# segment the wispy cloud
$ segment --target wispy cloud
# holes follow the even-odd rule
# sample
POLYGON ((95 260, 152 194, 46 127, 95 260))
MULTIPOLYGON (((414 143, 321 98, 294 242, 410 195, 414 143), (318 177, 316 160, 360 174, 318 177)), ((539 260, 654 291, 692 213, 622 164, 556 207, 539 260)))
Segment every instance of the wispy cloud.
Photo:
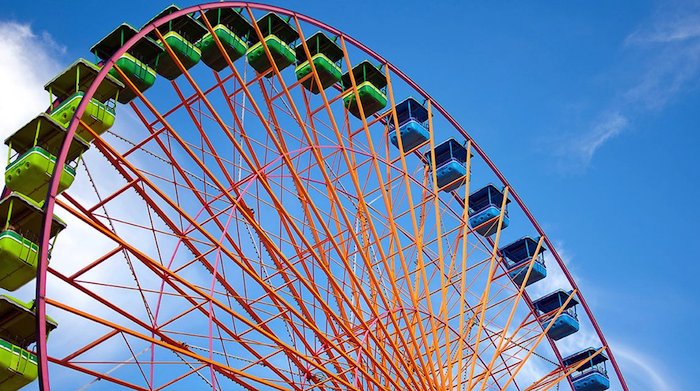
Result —
POLYGON ((588 132, 580 136, 559 144, 556 153, 559 159, 558 169, 562 173, 577 173, 583 171, 590 165, 594 155, 598 149, 604 145, 607 141, 617 136, 626 130, 629 125, 629 120, 619 112, 614 112, 610 114, 601 115, 597 121, 588 132))
POLYGON ((700 15, 692 13, 688 13, 668 14, 657 16, 651 26, 646 26, 634 32, 627 37, 625 43, 630 45, 677 42, 700 37, 700 15))
POLYGON ((625 101, 631 106, 641 104, 642 108, 654 110, 660 110, 677 94, 689 83, 696 79, 700 73, 700 8, 691 11, 685 10, 678 10, 671 14, 665 13, 658 15, 650 25, 641 28, 629 35, 625 41, 626 46, 652 53, 651 60, 638 83, 623 94, 625 101))
POLYGON ((579 137, 572 137, 561 143, 555 151, 559 159, 560 171, 567 173, 583 171, 591 165, 595 153, 609 141, 633 127, 632 118, 642 118, 651 112, 657 112, 663 109, 689 87, 697 84, 700 74, 700 7, 675 3, 666 9, 661 9, 646 23, 627 36, 623 43, 623 48, 643 59, 633 68, 627 70, 633 80, 629 86, 619 85, 620 92, 595 120, 588 124, 588 129, 579 137))
POLYGON ((596 125, 589 133, 584 136, 578 144, 578 151, 579 153, 586 163, 590 162, 595 152, 599 148, 608 140, 618 135, 628 127, 628 119, 619 113, 614 113, 596 125))
MULTIPOLYGON (((668 369, 644 352, 617 340, 613 341, 609 340, 611 347, 624 375, 630 389, 644 391, 648 390, 665 391, 680 389, 679 385, 669 379, 673 378, 668 369)), ((580 311, 581 329, 575 334, 575 338, 564 338, 557 343, 559 349, 563 356, 569 355, 588 347, 600 347, 601 343, 591 324, 580 311)), ((548 273, 547 278, 527 288, 533 300, 557 289, 571 289, 567 279, 559 268, 555 266, 555 259, 547 252, 545 258, 548 273)), ((556 247, 562 259, 567 266, 572 264, 573 255, 567 251, 564 242, 556 242, 556 247)), ((537 361, 526 368, 528 379, 538 379, 544 373, 544 369, 537 366, 537 361)), ((578 285, 586 285, 584 280, 573 272, 578 285)), ((614 381, 611 389, 619 389, 614 381)), ((591 297, 589 292, 588 301, 591 305, 591 297)), ((610 374, 614 376, 609 365, 610 374)))
POLYGON ((627 345, 617 342, 613 344, 615 354, 622 366, 622 370, 626 377, 626 380, 631 389, 644 390, 667 391, 681 389, 681 387, 671 380, 675 377, 661 364, 643 352, 627 345))

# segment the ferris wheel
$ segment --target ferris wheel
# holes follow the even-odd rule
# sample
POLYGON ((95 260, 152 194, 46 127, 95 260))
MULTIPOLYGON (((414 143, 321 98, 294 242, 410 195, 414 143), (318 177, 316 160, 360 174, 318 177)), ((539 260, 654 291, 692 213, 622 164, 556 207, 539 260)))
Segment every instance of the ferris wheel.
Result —
POLYGON ((37 379, 40 389, 229 390, 561 390, 594 391, 627 387, 612 352, 576 284, 553 245, 504 176, 465 130, 430 96, 393 65, 350 36, 302 14, 271 6, 238 2, 220 2, 180 9, 172 5, 138 29, 124 22, 89 49, 95 58, 78 60, 45 85, 53 103, 6 140, 10 152, 0 210, 0 288, 10 292, 0 295, 0 390, 17 390, 37 379), (36 301, 10 293, 35 282, 36 301), (571 343, 585 331, 592 347, 571 343))

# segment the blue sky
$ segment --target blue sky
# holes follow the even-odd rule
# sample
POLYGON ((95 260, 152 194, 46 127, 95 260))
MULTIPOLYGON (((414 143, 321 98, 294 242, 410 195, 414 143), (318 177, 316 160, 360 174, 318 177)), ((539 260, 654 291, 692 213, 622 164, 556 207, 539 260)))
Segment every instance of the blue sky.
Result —
MULTIPOLYGON (((694 244, 698 242, 700 208, 693 199, 700 185, 696 158, 700 136, 700 5, 693 1, 481 2, 442 1, 433 3, 409 0, 399 2, 359 1, 347 2, 287 1, 274 4, 314 17, 356 38, 397 66, 442 104, 475 139, 507 177, 566 258, 634 390, 698 389, 692 375, 700 346, 695 331, 700 320, 700 295, 694 290, 700 270, 694 244)), ((89 56, 88 47, 124 20, 139 26, 168 3, 124 1, 106 6, 96 2, 37 2, 6 2, 0 5, 0 43, 26 42, 44 50, 21 60, 36 64, 35 76, 47 78, 76 58, 89 56)), ((10 117, 19 116, 6 95, 0 103, 1 125, 25 123, 27 116, 13 122, 10 117)), ((0 74, 0 88, 6 92, 12 80, 0 74)), ((3 58, 3 70, 15 63, 11 59, 3 58)), ((179 6, 196 4, 185 0, 179 6)), ((3 128, 3 139, 10 130, 3 128)))

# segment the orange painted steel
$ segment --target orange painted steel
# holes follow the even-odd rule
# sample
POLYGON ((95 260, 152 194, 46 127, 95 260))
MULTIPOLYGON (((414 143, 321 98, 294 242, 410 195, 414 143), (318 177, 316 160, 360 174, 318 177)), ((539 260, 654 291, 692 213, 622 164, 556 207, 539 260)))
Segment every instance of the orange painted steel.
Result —
MULTIPOLYGON (((141 177, 140 179, 147 184, 153 189, 159 192, 159 190, 145 178, 141 177)), ((206 234, 207 234, 205 230, 195 222, 191 219, 190 222, 191 223, 198 228, 197 229, 206 234)), ((97 146, 100 147, 100 146, 105 147, 109 149, 109 147, 103 144, 98 141, 97 146)), ((171 202, 169 206, 179 209, 178 206, 171 202)), ((110 151, 112 155, 116 156, 118 155, 115 151, 111 150, 110 151)), ((175 225, 171 223, 171 229, 175 230, 177 229, 175 225)), ((214 238, 210 236, 209 238, 212 243, 216 242, 214 238)), ((211 265, 205 264, 210 271, 211 269, 211 265)), ((132 170, 135 174, 138 171, 132 167, 132 170)), ((268 330, 269 334, 267 335, 269 336, 275 335, 268 330)), ((158 215, 165 216, 161 211, 158 215)), ((130 165, 125 160, 121 162, 130 165)), ((167 199, 162 193, 161 195, 162 198, 167 199)), ((181 233, 177 235, 187 237, 181 233)), ((142 194, 143 197, 147 198, 146 194, 142 194)), ((182 215, 186 217, 186 215, 181 211, 182 215)), ((219 325, 219 327, 223 327, 223 325, 219 325)), ((68 209, 66 205, 64 208, 68 209)), ((262 324, 263 328, 266 327, 262 324)))
MULTIPOLYGON (((518 305, 523 293, 534 264, 541 249, 542 244, 545 237, 541 237, 538 242, 535 250, 530 261, 528 263, 527 271, 510 312, 507 322, 503 328, 496 351, 491 360, 485 372, 490 375, 497 357, 502 353, 504 349, 503 345, 504 341, 506 342, 506 348, 508 346, 524 324, 519 325, 509 338, 505 341, 506 331, 508 331, 518 305)), ((480 391, 484 390, 486 386, 486 382, 482 382, 482 385, 480 391)), ((504 192, 504 198, 508 191, 504 192)))
MULTIPOLYGON (((273 60, 272 62, 271 56, 269 52, 269 48, 267 48, 266 44, 262 38, 263 38, 258 29, 257 32, 265 49, 267 54, 270 58, 270 61, 272 65, 273 63, 274 70, 279 77, 279 72, 277 69, 276 65, 273 60)), ((308 201, 313 210, 314 209, 313 204, 310 200, 310 198, 307 198, 307 203, 308 201)), ((282 151, 286 150, 282 145, 278 144, 278 148, 282 151)), ((262 115, 262 113, 258 107, 257 108, 257 104, 255 108, 259 115, 262 115)), ((247 91, 247 87, 244 86, 244 89, 248 92, 246 92, 250 97, 250 93, 251 92, 247 91)), ((271 133, 271 128, 268 126, 266 126, 267 130, 271 133)), ((295 175, 295 178, 297 182, 299 182, 299 178, 295 175)), ((286 153, 283 153, 283 157, 287 158, 286 157, 286 153)), ((275 140, 275 138, 273 134, 271 139, 275 140)), ((268 102, 270 101, 266 99, 267 103, 268 102)), ((209 29, 212 26, 208 26, 209 29)), ((286 91, 286 87, 282 87, 285 88, 286 91)), ((295 174, 293 171, 292 173, 295 174)))
MULTIPOLYGON (((280 82, 287 98, 290 99, 290 103, 292 106, 295 115, 300 125, 302 131, 309 142, 312 143, 312 139, 308 134, 307 130, 300 117, 299 113, 289 95, 288 89, 285 85, 283 80, 280 75, 276 65, 272 59, 272 57, 265 43, 262 35, 257 25, 254 26, 262 44, 264 47, 272 65, 273 65, 274 71, 280 82)), ((333 193, 334 198, 338 199, 333 187, 331 187, 331 182, 324 168, 321 164, 322 159, 318 155, 316 150, 312 145, 312 149, 317 160, 330 191, 333 193)), ((314 205, 312 199, 307 195, 303 195, 304 200, 317 215, 320 214, 317 209, 314 205)), ((301 181, 297 174, 293 171, 292 171, 295 181, 302 190, 301 181)), ((312 61, 311 63, 310 61, 315 77, 318 77, 316 73, 315 66, 312 61)), ((359 288, 361 285, 354 279, 354 275, 350 277, 353 278, 355 286, 359 288)), ((376 309, 377 308, 373 308, 374 316, 377 317, 379 315, 376 309)), ((399 375, 407 386, 406 380, 403 377, 403 375, 399 373, 399 375)), ((324 225, 324 231, 330 234, 330 231, 324 225)), ((340 213, 343 215, 345 220, 348 221, 347 217, 346 217, 344 212, 340 213)), ((382 345, 378 343, 380 341, 376 341, 381 350, 383 349, 382 345)), ((364 291, 360 290, 359 292, 361 295, 365 295, 364 291)), ((252 13, 249 8, 248 11, 252 19, 252 13)), ((354 175, 354 171, 350 170, 351 175, 354 175)), ((371 333, 370 335, 371 338, 376 338, 371 333)), ((389 365, 395 365, 391 360, 389 365)), ((281 151, 283 151, 287 148, 282 147, 281 151)), ((362 320, 357 313, 358 319, 362 321, 362 320)), ((283 152, 283 156, 287 156, 283 152)), ((332 282, 332 275, 328 275, 331 277, 332 282)), ((265 100, 269 102, 268 98, 265 100)), ((389 355, 385 353, 388 358, 389 355)), ((340 250, 337 247, 336 250, 340 250)), ((380 365, 380 371, 382 368, 380 365)), ((305 42, 302 44, 306 45, 305 42)), ((319 82, 318 78, 316 81, 319 82)), ((352 178, 355 180, 357 178, 352 178)), ((308 47, 307 50, 308 53, 308 47)))
MULTIPOLYGON (((403 137, 397 137, 398 149, 390 143, 388 132, 400 128, 395 102, 407 87, 390 67, 383 67, 388 101, 385 111, 365 116, 352 67, 353 61, 362 60, 346 35, 337 35, 345 66, 349 71, 350 86, 309 93, 301 83, 306 80, 321 86, 317 65, 310 60, 311 74, 295 80, 280 71, 257 23, 252 29, 271 65, 266 72, 247 78, 243 59, 234 64, 208 19, 201 19, 228 65, 223 71, 205 74, 203 66, 187 70, 158 29, 152 30, 182 76, 162 86, 176 103, 147 98, 117 65, 112 66, 137 97, 128 107, 143 126, 143 131, 96 135, 86 123, 79 123, 95 136, 94 149, 115 171, 101 170, 113 183, 94 183, 97 201, 66 192, 55 203, 108 245, 70 271, 58 263, 47 270, 53 277, 92 304, 85 309, 57 297, 45 299, 52 309, 99 329, 79 340, 51 362, 89 378, 98 378, 132 389, 227 388, 230 382, 247 389, 308 390, 420 390, 525 389, 517 373, 531 359, 552 366, 529 388, 547 388, 566 380, 575 367, 561 368, 540 345, 546 334, 532 310, 519 304, 531 304, 524 286, 513 285, 498 249, 509 191, 506 186, 494 240, 481 237, 468 225, 473 143, 468 139, 463 188, 447 193, 438 188, 436 154, 422 155, 442 141, 444 121, 434 122, 436 102, 426 99, 428 140, 406 152, 403 137), (121 257, 138 260, 125 280, 102 278, 104 271, 120 266, 121 257), (118 345, 130 361, 91 359, 118 345), (353 94, 360 117, 349 116, 341 98, 353 94), (120 306, 120 295, 131 298, 142 297, 134 310, 120 306), (140 360, 136 351, 145 346, 151 357, 140 360), (114 373, 103 365, 128 363, 114 373)), ((293 13, 288 22, 297 30, 306 59, 313 57, 306 41, 303 20, 293 13)), ((546 238, 542 236, 527 267, 526 280, 546 238)), ((255 22, 254 5, 244 4, 242 15, 255 22)))
MULTIPOLYGON (((172 52, 172 49, 169 48, 166 43, 166 49, 176 61, 178 65, 181 69, 182 70, 184 75, 189 79, 192 84, 194 84, 189 75, 187 71, 187 70, 184 69, 172 52)), ((208 105, 209 105, 206 100, 206 98, 202 95, 200 95, 200 99, 202 99, 208 105)), ((262 112, 256 106, 256 111, 258 111, 259 115, 262 115, 262 112)), ((215 181, 217 181, 215 177, 212 175, 210 175, 212 180, 215 181)), ((281 208, 281 203, 280 205, 278 201, 277 204, 278 204, 278 208, 281 208)), ((270 50, 266 48, 266 51, 268 51, 268 56, 270 56, 269 51, 270 50)), ((222 128, 226 128, 222 125, 224 124, 220 121, 219 121, 222 126, 222 128)), ((203 165, 201 169, 206 170, 206 169, 203 165)), ((274 62, 272 62, 275 67, 276 72, 278 72, 276 69, 276 65, 274 65, 274 62)), ((215 117, 216 115, 213 109, 210 108, 214 113, 215 117)), ((254 225, 255 225, 255 223, 251 221, 250 223, 254 225)), ((224 187, 219 185, 219 186, 222 190, 223 188, 224 187)), ((274 248, 274 244, 270 244, 273 248, 274 248)), ((263 40, 263 45, 265 45, 264 41, 263 40)), ((267 127, 268 129, 269 132, 269 127, 267 127)), ((368 375, 367 373, 364 375, 368 375)), ((161 33, 156 32, 159 34, 161 33)), ((202 93, 200 92, 199 92, 200 94, 202 93)), ((234 201, 232 200, 231 200, 232 202, 234 201)), ((278 254, 281 255, 281 254, 282 253, 278 254)), ((235 143, 235 138, 234 141, 235 143)))

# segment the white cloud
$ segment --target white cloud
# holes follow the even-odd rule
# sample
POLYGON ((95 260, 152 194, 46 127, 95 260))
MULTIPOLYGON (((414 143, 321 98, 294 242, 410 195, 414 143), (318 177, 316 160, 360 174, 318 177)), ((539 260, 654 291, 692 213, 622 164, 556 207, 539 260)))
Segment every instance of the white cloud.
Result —
MULTIPOLYGON (((46 33, 36 34, 28 24, 0 21, 0 50, 3 54, 0 58, 0 84, 3 92, 0 96, 0 136, 3 140, 48 107, 50 102, 48 93, 43 90, 43 85, 54 76, 61 68, 60 62, 56 60, 66 49, 59 45, 46 33)), ((0 161, 6 161, 7 148, 1 148, 0 161)))
MULTIPOLYGON (((0 96, 0 136, 3 140, 9 136, 49 106, 50 102, 49 95, 43 88, 44 84, 54 76, 61 68, 60 62, 55 58, 65 50, 59 45, 46 33, 37 35, 32 29, 30 25, 14 22, 0 21, 0 52, 4 54, 0 58, 0 84, 3 92, 0 96)), ((34 286, 30 283, 12 295, 24 300, 29 300, 33 295, 34 286)), ((7 158, 8 149, 3 145, 0 149, 0 161, 5 162, 7 158)))
MULTIPOLYGON (((4 54, 0 59, 0 84, 3 92, 0 96, 0 136, 3 140, 48 107, 50 103, 49 93, 43 90, 44 85, 66 66, 60 58, 66 50, 47 33, 36 33, 29 24, 0 21, 0 52, 4 54)), ((59 207, 55 213, 67 222, 68 228, 58 236, 52 256, 51 267, 68 276, 116 246, 114 243, 59 207)), ((87 342, 102 335, 106 329, 97 327, 83 329, 69 326, 81 320, 69 313, 49 308, 49 314, 60 324, 56 334, 62 337, 49 339, 49 349, 53 355, 61 356, 74 350, 76 341, 87 342)), ((49 295, 67 303, 72 306, 110 320, 116 320, 113 313, 86 296, 76 293, 75 289, 50 275, 48 284, 49 295)), ((102 268, 93 269, 90 276, 94 281, 107 281, 126 284, 133 279, 126 269, 115 263, 102 268)), ((75 181, 69 192, 81 202, 93 192, 81 165, 75 181)), ((93 149, 85 156, 94 172, 104 173, 113 168, 93 149)), ((9 294, 26 302, 34 298, 34 283, 30 282, 19 290, 9 294)), ((101 350, 104 359, 123 359, 125 352, 122 346, 108 346, 111 350, 101 350)), ((147 251, 152 247, 123 228, 121 234, 125 234, 147 251)), ((124 295, 121 299, 118 297, 112 301, 123 307, 129 305, 130 296, 124 295)), ((53 367, 52 375, 57 375, 55 380, 64 378, 64 370, 53 367)), ((3 146, 0 150, 0 159, 6 162, 8 149, 3 146)), ((111 212, 122 216, 130 211, 121 209, 112 208, 111 212)), ((122 196, 127 204, 137 196, 122 196)), ((140 216, 140 223, 146 224, 146 216, 140 216)), ((98 294, 104 288, 91 287, 98 294)), ((112 180, 114 187, 120 182, 112 180)), ((153 277, 148 274, 145 279, 153 277)))

